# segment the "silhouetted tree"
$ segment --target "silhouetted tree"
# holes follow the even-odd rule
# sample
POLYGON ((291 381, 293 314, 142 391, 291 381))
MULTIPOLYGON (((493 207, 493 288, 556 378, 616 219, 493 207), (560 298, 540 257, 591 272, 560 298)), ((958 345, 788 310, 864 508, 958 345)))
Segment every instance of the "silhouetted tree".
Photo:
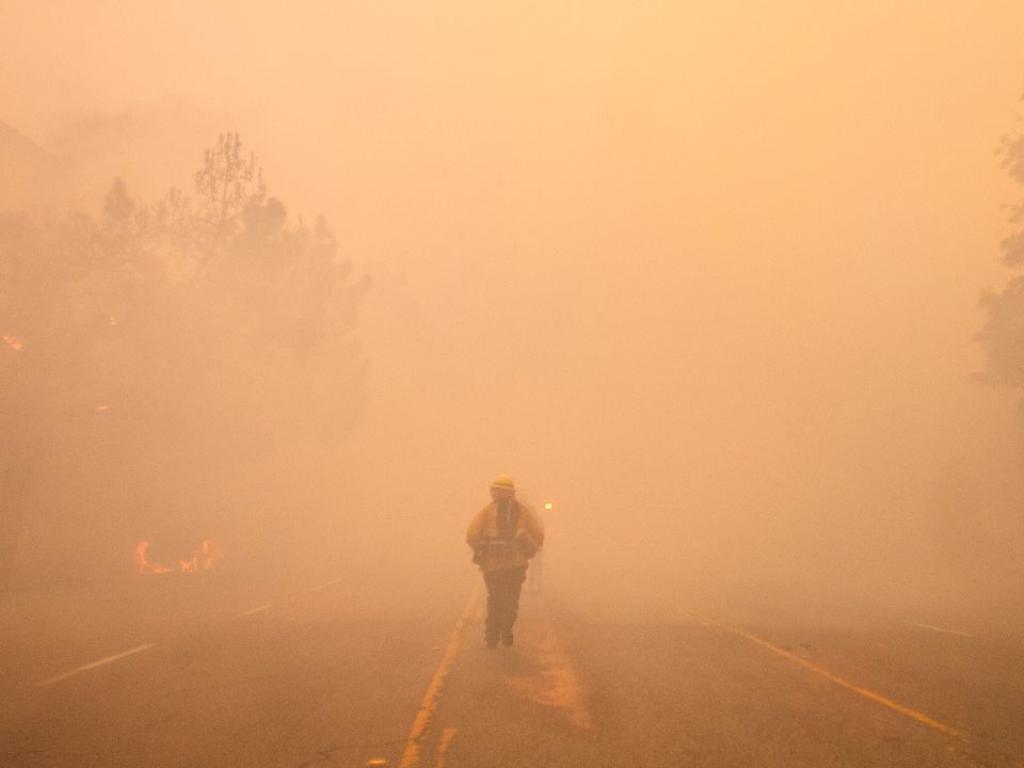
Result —
POLYGON ((351 262, 339 256, 337 241, 321 218, 311 227, 289 219, 284 203, 267 195, 256 156, 244 156, 238 135, 225 134, 205 153, 203 167, 194 175, 195 199, 175 189, 153 206, 134 200, 121 178, 114 181, 97 218, 79 214, 37 222, 24 218, 0 220, 0 337, 0 411, 5 435, 21 435, 21 442, 6 440, 0 454, 0 491, 12 520, 11 503, 21 509, 32 487, 103 483, 110 497, 131 497, 141 509, 200 507, 221 476, 243 473, 265 453, 286 453, 298 444, 325 453, 355 423, 363 398, 365 364, 353 334, 367 279, 353 280, 351 262), (177 496, 171 502, 155 498, 170 486, 177 496))
MULTIPOLYGON (((987 292, 981 297, 987 316, 979 337, 987 352, 987 372, 992 381, 1024 392, 1024 274, 1017 272, 1000 293, 987 292)), ((1024 202, 1011 208, 1010 221, 1016 230, 1001 242, 1002 260, 1010 269, 1019 270, 1024 266, 1024 202)), ((1003 139, 999 151, 1003 166, 1014 180, 1024 186, 1024 133, 1016 137, 1003 139)))
POLYGON ((200 220, 219 230, 229 230, 237 223, 237 219, 253 199, 261 200, 265 193, 262 171, 253 152, 246 159, 243 155, 241 141, 237 132, 219 135, 216 145, 205 151, 203 167, 194 174, 195 187, 198 194, 200 220))

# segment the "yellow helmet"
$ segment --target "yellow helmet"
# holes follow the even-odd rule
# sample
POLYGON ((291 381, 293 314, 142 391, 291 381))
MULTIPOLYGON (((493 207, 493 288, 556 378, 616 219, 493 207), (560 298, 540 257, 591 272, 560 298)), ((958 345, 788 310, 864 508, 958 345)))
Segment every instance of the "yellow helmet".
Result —
POLYGON ((491 484, 492 488, 514 491, 515 489, 515 484, 513 478, 508 475, 502 474, 497 477, 491 484))

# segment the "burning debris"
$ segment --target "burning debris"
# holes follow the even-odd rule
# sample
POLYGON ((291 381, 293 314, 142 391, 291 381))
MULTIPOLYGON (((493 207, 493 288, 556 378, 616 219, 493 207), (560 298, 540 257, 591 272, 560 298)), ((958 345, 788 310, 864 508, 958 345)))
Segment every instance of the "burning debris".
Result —
POLYGON ((135 548, 134 562, 138 572, 145 575, 171 573, 193 573, 210 570, 217 566, 223 560, 224 554, 223 549, 215 542, 209 539, 204 539, 189 558, 179 560, 176 568, 151 561, 147 554, 150 544, 148 540, 139 541, 135 548))
POLYGON ((223 558, 223 550, 215 543, 208 539, 204 539, 190 559, 179 561, 179 568, 181 572, 188 573, 211 569, 217 565, 223 558))
POLYGON ((173 569, 159 564, 150 563, 147 556, 147 551, 150 545, 149 540, 142 540, 136 544, 134 561, 138 572, 144 574, 152 574, 173 572, 173 569))
POLYGON ((20 352, 24 346, 24 341, 17 337, 9 335, 2 335, 0 338, 6 345, 16 352, 20 352))

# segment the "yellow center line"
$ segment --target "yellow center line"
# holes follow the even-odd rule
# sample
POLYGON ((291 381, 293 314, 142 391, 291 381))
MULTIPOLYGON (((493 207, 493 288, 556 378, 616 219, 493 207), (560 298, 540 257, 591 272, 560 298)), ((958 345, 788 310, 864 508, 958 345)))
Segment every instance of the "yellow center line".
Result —
POLYGON ((856 693, 887 708, 948 736, 955 737, 961 736, 955 728, 910 707, 899 703, 875 691, 852 683, 821 666, 799 656, 769 641, 745 631, 711 619, 706 619, 709 623, 742 637, 772 652, 797 664, 839 686, 856 693))
POLYGON ((463 630, 476 605, 481 590, 479 582, 471 595, 449 638, 440 662, 422 700, 410 732, 407 743, 399 764, 399 768, 416 768, 420 763, 422 740, 432 722, 448 675, 461 644, 463 630))
POLYGON ((442 732, 435 759, 434 768, 446 768, 446 763, 447 753, 452 741, 456 735, 457 729, 453 727, 445 727, 442 732))

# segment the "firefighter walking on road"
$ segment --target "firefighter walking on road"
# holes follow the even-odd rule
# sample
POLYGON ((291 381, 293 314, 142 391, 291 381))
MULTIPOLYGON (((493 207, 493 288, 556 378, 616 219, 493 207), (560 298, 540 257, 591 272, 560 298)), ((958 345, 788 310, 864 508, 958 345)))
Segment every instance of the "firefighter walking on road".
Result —
POLYGON ((473 561, 481 568, 488 592, 485 642, 488 648, 496 647, 499 640, 508 647, 513 644, 513 627, 517 616, 520 593, 530 560, 543 544, 544 532, 540 520, 527 506, 516 499, 514 482, 509 476, 501 475, 493 482, 490 489, 492 501, 475 516, 469 525, 466 538, 474 553, 473 561))

